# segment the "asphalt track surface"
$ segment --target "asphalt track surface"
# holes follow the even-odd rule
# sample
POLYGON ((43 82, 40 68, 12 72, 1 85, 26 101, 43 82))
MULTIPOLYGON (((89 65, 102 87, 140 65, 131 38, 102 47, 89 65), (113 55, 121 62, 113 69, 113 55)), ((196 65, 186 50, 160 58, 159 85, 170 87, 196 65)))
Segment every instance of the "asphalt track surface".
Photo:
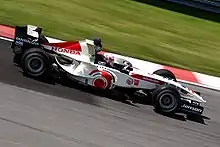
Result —
POLYGON ((220 147, 220 92, 190 86, 201 93, 207 101, 204 115, 211 119, 197 119, 191 120, 185 119, 183 115, 178 115, 174 118, 163 116, 154 112, 152 106, 148 105, 146 106, 142 105, 132 106, 113 99, 92 94, 84 89, 67 87, 59 84, 51 84, 24 77, 17 67, 12 64, 12 53, 9 42, 0 40, 0 45, 0 128, 0 147, 79 147, 170 147, 220 147))

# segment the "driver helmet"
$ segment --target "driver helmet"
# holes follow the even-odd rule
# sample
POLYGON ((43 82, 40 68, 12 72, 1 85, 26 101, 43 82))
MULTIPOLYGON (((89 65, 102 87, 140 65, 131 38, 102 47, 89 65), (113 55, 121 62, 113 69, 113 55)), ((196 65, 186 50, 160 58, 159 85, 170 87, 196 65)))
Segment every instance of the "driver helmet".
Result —
POLYGON ((103 50, 102 46, 102 42, 101 38, 97 37, 96 36, 93 40, 95 47, 95 51, 98 52, 102 51, 103 50))

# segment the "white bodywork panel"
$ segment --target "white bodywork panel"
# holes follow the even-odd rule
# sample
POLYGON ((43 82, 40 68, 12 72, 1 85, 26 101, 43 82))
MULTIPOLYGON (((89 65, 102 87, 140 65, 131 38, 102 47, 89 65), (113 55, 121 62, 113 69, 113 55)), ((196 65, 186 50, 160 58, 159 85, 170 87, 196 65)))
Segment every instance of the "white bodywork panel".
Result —
MULTIPOLYGON (((46 49, 55 51, 56 53, 61 54, 68 57, 76 60, 79 61, 90 63, 94 63, 95 56, 94 58, 95 52, 93 46, 93 42, 89 40, 81 40, 83 41, 79 41, 79 46, 81 47, 81 51, 68 50, 68 49, 56 47, 56 43, 51 43, 47 45, 48 44, 43 45, 46 49)), ((63 43, 58 43, 58 44, 62 44, 63 43)), ((62 42, 64 43, 66 42, 62 42)))

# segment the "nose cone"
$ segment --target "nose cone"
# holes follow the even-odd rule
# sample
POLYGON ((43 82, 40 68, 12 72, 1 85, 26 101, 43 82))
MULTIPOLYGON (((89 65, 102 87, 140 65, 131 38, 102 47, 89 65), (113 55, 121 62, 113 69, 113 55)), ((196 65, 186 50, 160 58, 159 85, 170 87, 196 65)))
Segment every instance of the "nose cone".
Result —
POLYGON ((200 102, 204 102, 205 104, 206 100, 203 99, 200 95, 201 94, 197 94, 195 91, 193 94, 195 98, 199 100, 200 102))

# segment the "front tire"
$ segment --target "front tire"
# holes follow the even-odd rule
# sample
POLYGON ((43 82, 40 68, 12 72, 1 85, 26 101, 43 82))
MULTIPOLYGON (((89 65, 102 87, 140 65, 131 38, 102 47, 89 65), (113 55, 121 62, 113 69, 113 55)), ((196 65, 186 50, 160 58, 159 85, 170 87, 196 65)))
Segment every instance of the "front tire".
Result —
POLYGON ((153 100, 153 105, 156 111, 161 112, 167 114, 174 114, 177 110, 179 106, 180 96, 179 92, 174 88, 170 86, 163 86, 154 91, 152 96, 153 100))
POLYGON ((27 50, 23 55, 21 59, 21 65, 22 69, 24 72, 24 74, 33 77, 46 77, 48 73, 49 69, 49 61, 45 52, 40 49, 36 48, 32 48, 32 49, 27 50))

